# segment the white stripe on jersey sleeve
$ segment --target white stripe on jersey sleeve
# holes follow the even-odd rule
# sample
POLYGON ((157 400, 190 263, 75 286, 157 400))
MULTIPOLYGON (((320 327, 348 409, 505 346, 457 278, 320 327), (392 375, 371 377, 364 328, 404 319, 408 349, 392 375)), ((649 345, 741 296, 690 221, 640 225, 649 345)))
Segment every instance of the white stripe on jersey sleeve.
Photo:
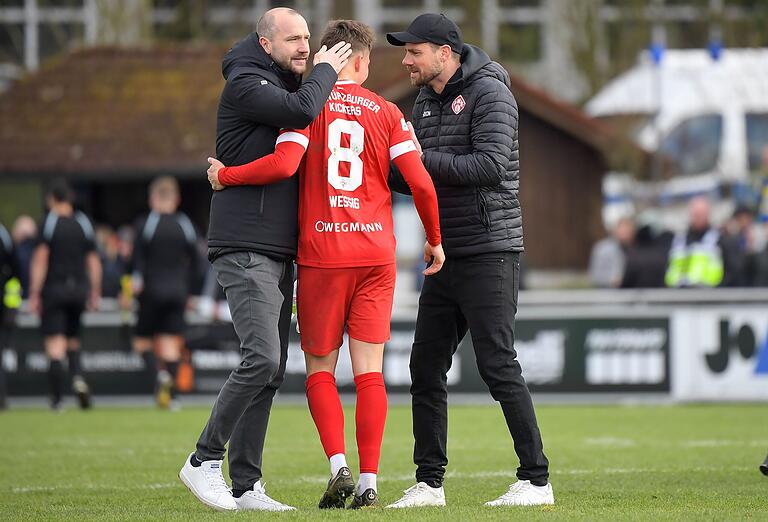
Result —
POLYGON ((6 253, 10 253, 13 249, 13 242, 9 234, 5 228, 1 223, 0 226, 0 242, 2 242, 4 246, 6 253))
POLYGON ((78 211, 75 214, 76 221, 79 223, 87 239, 94 240, 94 230, 88 218, 82 212, 78 211))
POLYGON ((408 152, 417 150, 415 145, 412 140, 408 140, 392 146, 389 150, 390 158, 392 161, 397 157, 408 152))
POLYGON ((43 230, 43 236, 46 241, 49 242, 51 241, 53 236, 58 219, 58 217, 54 212, 49 212, 44 223, 43 230))
POLYGON ((294 142, 299 144, 305 149, 308 147, 309 139, 301 133, 295 132, 287 132, 279 135, 276 141, 276 145, 287 141, 294 142))

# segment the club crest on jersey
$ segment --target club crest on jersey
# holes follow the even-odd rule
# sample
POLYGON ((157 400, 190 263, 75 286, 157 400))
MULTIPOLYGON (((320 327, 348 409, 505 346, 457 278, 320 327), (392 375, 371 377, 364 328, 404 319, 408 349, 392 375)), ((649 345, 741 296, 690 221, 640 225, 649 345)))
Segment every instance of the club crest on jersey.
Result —
POLYGON ((458 95, 452 103, 451 107, 454 113, 458 114, 465 108, 466 104, 466 103, 462 95, 458 95))

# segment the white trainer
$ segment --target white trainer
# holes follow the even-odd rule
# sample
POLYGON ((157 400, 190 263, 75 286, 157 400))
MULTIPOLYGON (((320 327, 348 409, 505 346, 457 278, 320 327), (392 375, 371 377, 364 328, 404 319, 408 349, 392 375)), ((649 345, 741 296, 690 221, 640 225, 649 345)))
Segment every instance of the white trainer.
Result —
POLYGON ((519 480, 510 486, 508 491, 496 499, 485 503, 486 506, 522 506, 551 505, 555 503, 552 486, 549 483, 545 486, 538 486, 534 485, 528 480, 519 480))
POLYGON ((266 494, 264 485, 260 480, 254 484, 252 489, 245 492, 242 496, 234 499, 237 505, 237 510, 272 511, 287 511, 296 510, 296 508, 282 503, 273 499, 266 494))
POLYGON ((238 506, 227 485, 222 474, 221 468, 223 461, 211 460, 202 462, 199 467, 193 467, 190 461, 193 453, 187 459, 179 474, 180 479, 201 502, 214 509, 221 511, 236 510, 238 506))
POLYGON ((442 486, 438 488, 433 488, 423 482, 420 482, 404 491, 404 496, 392 504, 385 506, 388 508, 405 508, 414 507, 437 506, 446 506, 444 490, 442 486))

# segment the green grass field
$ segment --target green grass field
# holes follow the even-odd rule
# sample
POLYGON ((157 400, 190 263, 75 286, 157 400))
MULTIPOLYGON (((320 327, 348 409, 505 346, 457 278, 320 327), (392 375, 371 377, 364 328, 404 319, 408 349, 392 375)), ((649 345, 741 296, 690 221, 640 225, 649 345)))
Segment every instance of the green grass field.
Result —
MULTIPOLYGON (((445 486, 449 507, 395 511, 379 509, 362 512, 320 511, 315 507, 327 479, 327 465, 309 415, 303 406, 279 406, 274 409, 264 457, 266 490, 280 500, 300 508, 292 514, 217 513, 199 504, 180 482, 176 475, 207 418, 208 409, 189 408, 177 413, 140 409, 102 407, 86 413, 70 410, 58 415, 44 410, 14 410, 0 414, 0 436, 4 449, 0 462, 0 520, 127 520, 193 520, 234 518, 424 520, 595 520, 677 519, 714 520, 768 520, 768 480, 756 469, 768 450, 767 409, 758 405, 683 406, 541 406, 538 410, 556 498, 556 506, 528 508, 485 508, 482 503, 501 494, 513 479, 516 460, 499 408, 463 405, 450 409, 449 470, 445 486)), ((405 406, 391 408, 381 462, 379 489, 383 502, 394 501, 413 480, 410 410, 405 406)), ((348 451, 354 473, 356 468, 352 410, 347 410, 348 451)))

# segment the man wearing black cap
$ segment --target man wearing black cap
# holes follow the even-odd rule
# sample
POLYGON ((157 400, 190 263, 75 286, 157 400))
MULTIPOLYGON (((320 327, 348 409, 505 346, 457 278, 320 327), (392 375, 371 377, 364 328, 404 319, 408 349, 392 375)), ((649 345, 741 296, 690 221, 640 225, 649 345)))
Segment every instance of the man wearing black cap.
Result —
MULTIPOLYGON (((420 299, 414 342, 410 361, 415 463, 417 484, 406 490, 404 497, 388 507, 445 506, 442 484, 447 462, 447 375, 453 355, 468 329, 471 335, 480 373, 492 395, 501 405, 520 462, 515 483, 498 499, 485 503, 491 506, 554 504, 554 498, 548 479, 548 466, 530 395, 514 351, 514 319, 517 307, 520 254, 523 250, 521 207, 517 197, 519 182, 518 112, 507 72, 481 49, 463 44, 460 29, 442 14, 423 14, 416 18, 406 31, 386 34, 390 44, 405 47, 403 63, 409 71, 411 83, 421 88, 413 109, 414 132, 423 150, 422 160, 436 187, 445 252, 449 260, 442 271, 425 281, 420 299)), ((394 188, 405 189, 394 170, 391 181, 394 188)))

